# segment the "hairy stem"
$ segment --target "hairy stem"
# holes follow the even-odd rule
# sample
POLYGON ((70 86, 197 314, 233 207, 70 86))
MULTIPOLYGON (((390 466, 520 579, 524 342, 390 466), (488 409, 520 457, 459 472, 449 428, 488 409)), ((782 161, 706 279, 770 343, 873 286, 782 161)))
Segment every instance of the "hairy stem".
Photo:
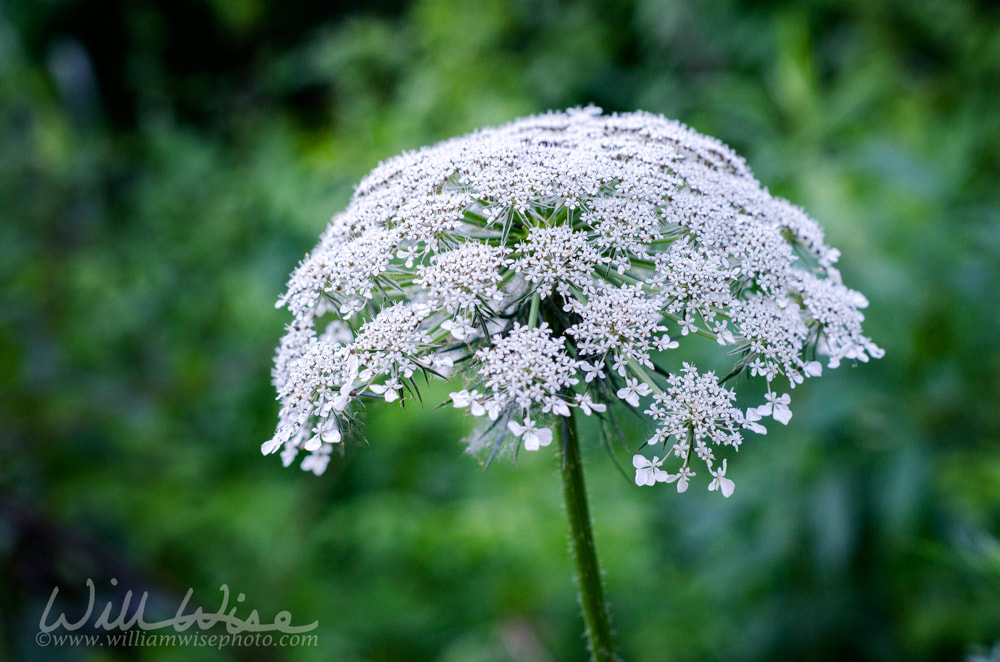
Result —
POLYGON ((598 662, 610 662, 617 659, 612 640, 608 605, 603 596, 602 579, 598 564, 585 487, 582 464, 575 421, 572 415, 564 419, 563 424, 555 426, 563 449, 561 469, 565 504, 569 525, 571 544, 577 567, 578 588, 592 659, 598 662))

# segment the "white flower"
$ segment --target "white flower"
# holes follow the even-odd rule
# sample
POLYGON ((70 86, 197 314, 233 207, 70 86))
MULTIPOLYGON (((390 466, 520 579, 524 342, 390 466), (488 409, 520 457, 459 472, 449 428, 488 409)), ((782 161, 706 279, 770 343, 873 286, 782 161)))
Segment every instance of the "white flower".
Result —
POLYGON ((589 244, 587 234, 583 232, 575 232, 566 225, 552 227, 538 226, 531 229, 528 238, 514 249, 521 256, 511 262, 514 271, 533 284, 541 296, 548 296, 555 285, 561 293, 568 293, 570 285, 587 291, 591 290, 591 271, 601 263, 606 261, 594 247, 589 244))
POLYGON ((698 458, 710 466, 715 458, 711 448, 700 438, 696 440, 695 449, 695 453, 698 458))
POLYGON ((665 351, 671 349, 679 348, 679 342, 671 339, 669 335, 663 333, 653 344, 654 348, 660 351, 665 351))
POLYGON ((806 363, 803 367, 804 374, 808 377, 817 377, 821 376, 822 372, 822 364, 817 361, 813 361, 806 363))
POLYGON ((746 410, 744 420, 744 427, 758 434, 766 435, 767 431, 766 427, 756 421, 761 420, 762 416, 757 408, 750 408, 746 410))
MULTIPOLYGON (((680 439, 672 446, 672 450, 675 456, 679 458, 683 458, 686 457, 690 449, 690 443, 686 436, 685 438, 680 439)), ((658 432, 662 431, 661 427, 658 432)))
POLYGON ((405 266, 408 268, 412 268, 414 264, 414 259, 420 255, 416 244, 415 244, 405 249, 402 249, 397 252, 397 258, 405 260, 405 266))
POLYGON ((542 409, 542 413, 551 413, 560 416, 568 417, 572 414, 569 406, 564 400, 557 398, 548 398, 542 409))
POLYGON ((610 352, 616 359, 616 365, 625 363, 630 359, 652 368, 649 356, 657 333, 667 329, 659 323, 663 320, 661 298, 647 296, 641 285, 626 285, 621 287, 603 287, 585 302, 574 300, 564 307, 580 315, 581 321, 568 328, 565 333, 575 338, 578 352, 583 355, 605 356, 610 352))
POLYGON ((686 336, 697 331, 696 323, 693 317, 688 316, 679 321, 682 336, 686 336))
MULTIPOLYGON (((487 413, 487 409, 482 403, 479 398, 479 394, 477 390, 469 391, 464 389, 459 392, 454 392, 449 395, 454 404, 452 405, 456 408, 469 408, 471 414, 476 417, 481 417, 487 413)), ((491 409, 490 414, 490 418, 495 421, 499 413, 498 411, 495 415, 491 409)))
POLYGON ((603 370, 603 362, 590 363, 585 361, 580 361, 578 365, 585 375, 585 382, 589 383, 596 379, 602 379, 606 376, 603 370))
POLYGON ((752 356, 753 374, 764 376, 769 383, 779 374, 785 374, 791 379, 798 376, 800 368, 803 364, 801 356, 809 331, 798 309, 786 301, 773 298, 764 298, 758 295, 731 305, 734 321, 752 356))
POLYGON ((261 453, 264 455, 269 455, 275 452, 284 445, 284 442, 273 438, 265 442, 261 446, 261 453))
POLYGON ((314 428, 315 435, 306 441, 303 445, 304 450, 312 452, 318 451, 324 443, 332 444, 341 442, 342 436, 337 421, 335 417, 331 417, 324 420, 314 428))
POLYGON ((285 446, 280 455, 284 467, 289 467, 296 457, 299 449, 297 445, 287 444, 286 442, 285 446))
POLYGON ((611 251, 613 264, 619 273, 624 273, 631 265, 629 254, 642 254, 645 250, 645 244, 659 236, 661 223, 657 206, 646 201, 633 198, 598 198, 589 204, 589 209, 582 214, 581 220, 598 231, 596 242, 598 246, 611 251))
POLYGON ((474 355, 479 362, 478 370, 488 394, 492 394, 494 400, 506 403, 513 401, 524 411, 534 406, 553 406, 564 389, 577 383, 576 372, 576 362, 565 352, 565 341, 563 337, 553 338, 548 325, 544 323, 538 327, 532 328, 516 324, 506 336, 496 339, 492 347, 483 348, 474 355))
POLYGON ((716 335, 717 343, 723 346, 735 344, 736 340, 734 335, 729 329, 726 320, 718 320, 713 327, 713 331, 716 335))
POLYGON ((345 380, 338 393, 330 402, 330 406, 335 412, 340 413, 344 411, 352 400, 354 384, 358 376, 359 368, 359 363, 357 355, 351 354, 348 358, 345 380))
POLYGON ((736 396, 734 391, 722 387, 713 371, 701 375, 690 363, 684 363, 681 375, 672 374, 668 377, 666 390, 653 396, 653 402, 645 413, 660 424, 665 437, 672 436, 678 440, 686 440, 689 435, 696 441, 706 440, 717 445, 739 446, 740 435, 733 436, 742 426, 744 419, 740 411, 733 406, 736 396))
POLYGON ((688 490, 689 484, 689 480, 696 475, 688 466, 681 466, 677 474, 667 474, 662 482, 671 483, 677 482, 676 488, 678 493, 682 493, 688 490))
POLYGON ((661 459, 655 456, 651 460, 641 455, 637 454, 633 456, 633 465, 636 470, 635 481, 636 485, 643 486, 651 486, 658 482, 665 482, 668 474, 659 468, 663 463, 665 458, 661 459))
MULTIPOLYGON (((444 307, 449 313, 468 312, 479 306, 490 304, 500 294, 499 288, 506 249, 471 241, 463 244, 459 248, 436 254, 430 267, 419 266, 417 270, 419 275, 416 284, 426 288, 428 297, 444 307)), ((452 331, 457 339, 462 340, 470 334, 460 337, 452 331)))
POLYGON ((450 332, 451 336, 460 341, 471 340, 477 333, 475 328, 469 320, 461 319, 450 319, 441 322, 441 328, 450 332))
POLYGON ((515 436, 520 437, 523 435, 524 449, 530 451, 537 451, 541 447, 550 445, 553 437, 553 432, 549 429, 540 429, 535 427, 531 419, 525 418, 523 425, 512 420, 507 422, 508 427, 515 436))
POLYGON ((607 409, 607 405, 600 403, 595 403, 591 398, 590 393, 576 394, 576 405, 583 411, 585 415, 590 416, 592 411, 603 412, 607 409))
MULTIPOLYGON (((681 323, 683 336, 694 331, 694 315, 699 313, 707 322, 720 310, 724 310, 733 300, 731 282, 740 272, 731 266, 728 256, 742 253, 742 247, 736 245, 732 237, 716 235, 716 231, 723 229, 718 224, 707 224, 699 227, 699 231, 709 231, 705 239, 721 248, 725 246, 724 250, 706 250, 706 246, 688 238, 682 238, 670 245, 668 250, 656 255, 654 279, 668 298, 667 312, 682 317, 681 323)), ((683 194, 676 201, 676 213, 684 215, 692 213, 697 219, 699 202, 683 194)), ((691 218, 677 218, 678 222, 689 223, 691 218)))
POLYGON ((639 382, 638 379, 630 378, 626 378, 626 386, 618 390, 616 394, 618 398, 624 400, 633 407, 639 407, 639 398, 647 396, 651 393, 651 389, 648 384, 639 382))
POLYGON ((772 392, 768 392, 766 396, 767 403, 756 408, 757 413, 761 416, 772 416, 777 421, 786 426, 793 414, 788 406, 790 402, 790 397, 787 393, 780 396, 772 392))
MULTIPOLYGON (((485 412, 491 421, 496 421, 504 408, 498 400, 494 399, 484 405, 485 412)), ((473 405, 473 415, 481 417, 482 413, 476 413, 476 409, 473 405)))
POLYGON ((347 299, 341 305, 338 310, 341 315, 346 319, 363 310, 367 302, 367 297, 359 297, 355 296, 347 299))
POLYGON ((385 160, 358 184, 347 208, 333 217, 318 243, 293 272, 278 303, 293 316, 275 354, 272 376, 280 405, 275 433, 260 452, 279 453, 287 466, 304 450, 303 468, 320 474, 346 430, 363 430, 361 397, 380 394, 386 402, 409 399, 426 379, 459 376, 470 387, 449 394, 452 404, 478 418, 504 422, 504 435, 532 451, 551 443, 553 426, 577 410, 588 416, 620 401, 635 409, 652 394, 646 414, 655 425, 647 443, 662 444, 667 457, 643 465, 642 483, 671 482, 684 492, 695 473, 690 463, 703 462, 712 474, 714 489, 731 493, 731 484, 713 464, 719 446, 740 447, 744 430, 765 434, 764 415, 787 425, 792 414, 787 390, 823 372, 817 354, 832 368, 846 360, 865 362, 885 354, 861 330, 868 299, 842 282, 836 249, 826 245, 821 227, 803 211, 763 189, 740 157, 722 143, 664 118, 640 112, 605 116, 593 107, 521 119, 385 160), (685 363, 680 371, 656 363, 667 351, 706 342, 706 350, 734 357, 722 374, 759 379, 766 383, 767 402, 748 409, 714 374, 685 363))
POLYGON ((458 392, 452 392, 449 396, 453 402, 453 406, 456 408, 465 408, 475 401, 478 395, 478 391, 475 390, 471 391, 464 389, 458 392))
POLYGON ((437 355, 431 360, 430 369, 442 378, 446 379, 449 377, 454 366, 454 359, 449 356, 445 356, 437 355))
POLYGON ((386 381, 384 385, 374 384, 369 385, 369 389, 376 394, 383 395, 385 401, 390 403, 400 398, 399 392, 402 388, 402 385, 398 378, 394 377, 386 381))
POLYGON ((727 498, 731 496, 734 490, 735 486, 733 481, 725 477, 727 466, 727 461, 723 459, 721 469, 717 470, 710 469, 713 479, 707 488, 710 491, 720 490, 723 496, 727 498))
POLYGON ((324 473, 329 463, 332 448, 329 444, 324 444, 308 455, 303 460, 300 468, 304 471, 310 471, 318 476, 324 473))
POLYGON ((333 410, 339 413, 344 411, 348 406, 352 399, 353 382, 346 382, 341 388, 338 394, 330 403, 333 410))

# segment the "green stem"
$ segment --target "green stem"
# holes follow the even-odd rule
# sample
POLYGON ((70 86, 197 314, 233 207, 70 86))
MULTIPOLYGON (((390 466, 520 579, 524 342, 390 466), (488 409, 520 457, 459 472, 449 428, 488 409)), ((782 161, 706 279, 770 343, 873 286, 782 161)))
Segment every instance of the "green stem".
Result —
POLYGON ((578 589, 592 658, 595 662, 611 662, 617 659, 612 640, 608 604, 604 601, 602 584, 587 501, 581 458, 575 421, 572 413, 562 425, 556 424, 557 437, 561 442, 563 452, 561 472, 566 510, 569 521, 571 543, 577 566, 578 589))
POLYGON ((540 303, 540 296, 537 292, 533 294, 530 305, 528 324, 528 327, 532 329, 537 325, 540 303))

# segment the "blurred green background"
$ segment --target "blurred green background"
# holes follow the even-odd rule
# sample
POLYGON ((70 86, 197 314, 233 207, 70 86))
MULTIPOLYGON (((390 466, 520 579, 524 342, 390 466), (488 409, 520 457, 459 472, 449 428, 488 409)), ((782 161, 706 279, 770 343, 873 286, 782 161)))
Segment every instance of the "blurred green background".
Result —
POLYGON ((594 102, 608 111, 643 109, 674 117, 735 147, 766 186, 808 209, 843 253, 844 279, 872 300, 865 329, 888 353, 882 361, 833 371, 797 389, 792 424, 748 443, 730 472, 739 488, 727 502, 699 487, 686 494, 629 485, 591 435, 584 448, 598 543, 621 650, 630 660, 957 660, 1000 639, 1000 11, 992 2, 831 0, 805 2, 546 0, 310 3, 302 0, 4 0, 0 13, 0 660, 582 660, 586 657, 570 568, 554 452, 497 462, 486 472, 462 450, 469 423, 450 408, 435 409, 448 387, 425 392, 426 409, 370 408, 367 447, 354 447, 320 479, 258 454, 277 418, 269 362, 288 315, 272 306, 288 274, 371 166, 397 152, 526 114, 594 102), (170 616, 190 587, 193 604, 216 610, 225 583, 266 621, 286 609, 297 625, 317 621, 318 648, 40 648, 33 642, 43 608, 55 585, 70 618, 85 609, 87 577, 98 586, 98 609, 126 589, 150 592, 149 615, 170 616))

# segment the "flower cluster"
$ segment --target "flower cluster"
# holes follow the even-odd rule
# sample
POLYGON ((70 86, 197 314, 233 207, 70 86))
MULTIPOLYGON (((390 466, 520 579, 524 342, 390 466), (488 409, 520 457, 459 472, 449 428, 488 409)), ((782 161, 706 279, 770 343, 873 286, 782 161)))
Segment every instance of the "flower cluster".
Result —
POLYGON ((755 180, 743 160, 722 143, 665 118, 641 112, 607 116, 592 107, 531 117, 454 139, 383 162, 359 184, 347 209, 333 218, 317 246, 295 270, 279 303, 295 317, 277 351, 273 376, 281 406, 276 435, 261 447, 265 454, 278 452, 287 466, 303 451, 302 469, 322 473, 334 448, 351 435, 362 399, 407 400, 417 395, 416 375, 446 378, 461 364, 466 387, 451 394, 452 405, 484 419, 502 441, 533 451, 552 443, 552 425, 575 413, 604 416, 614 401, 643 412, 656 426, 639 450, 663 448, 658 456, 633 455, 636 484, 670 483, 685 492, 700 462, 712 478, 707 488, 729 497, 735 487, 719 454, 738 450, 746 432, 765 434, 764 418, 786 424, 791 416, 789 389, 821 373, 820 355, 832 369, 844 360, 866 361, 883 353, 861 330, 865 297, 845 286, 835 265, 840 252, 825 245, 822 229, 800 209, 771 195, 755 180), (736 360, 726 380, 671 358, 673 349, 696 338, 723 346, 736 360), (761 385, 744 410, 726 381, 744 377, 761 385))

